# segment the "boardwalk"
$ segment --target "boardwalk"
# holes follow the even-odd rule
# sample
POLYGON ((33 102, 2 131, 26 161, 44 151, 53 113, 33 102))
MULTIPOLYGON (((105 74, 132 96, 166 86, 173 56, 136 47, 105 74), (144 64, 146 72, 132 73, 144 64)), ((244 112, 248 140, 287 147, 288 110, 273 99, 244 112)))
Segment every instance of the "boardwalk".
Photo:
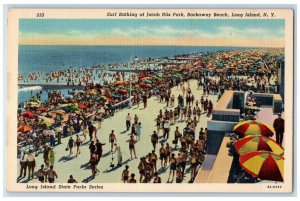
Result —
MULTIPOLYGON (((103 157, 99 163, 98 168, 101 172, 95 179, 91 180, 91 171, 88 164, 89 156, 88 142, 83 142, 83 146, 81 146, 81 153, 77 158, 73 157, 69 158, 68 155, 69 153, 65 150, 68 138, 63 139, 62 144, 55 147, 56 157, 55 159, 54 168, 57 172, 59 178, 55 181, 62 183, 67 181, 69 176, 71 173, 78 182, 107 183, 117 183, 121 182, 121 174, 124 168, 125 164, 129 165, 130 173, 135 173, 138 181, 139 175, 137 168, 139 162, 139 158, 151 152, 152 148, 150 141, 151 137, 150 136, 155 128, 155 124, 154 120, 158 113, 159 109, 165 109, 166 103, 159 103, 155 96, 148 101, 148 107, 143 109, 142 103, 138 109, 136 106, 130 109, 125 109, 116 113, 112 118, 104 120, 102 127, 97 133, 98 138, 100 138, 101 142, 106 144, 103 151, 103 157), (142 123, 142 131, 141 140, 136 143, 137 159, 131 160, 128 146, 129 132, 124 131, 125 129, 125 118, 127 113, 131 113, 132 118, 136 113, 142 123), (108 136, 111 130, 115 130, 117 141, 120 145, 123 153, 123 167, 111 169, 110 166, 112 156, 110 152, 110 145, 108 142, 108 136)), ((201 98, 202 90, 197 90, 197 85, 196 80, 190 81, 191 88, 196 100, 201 98)), ((174 138, 174 130, 177 125, 182 130, 186 124, 184 122, 180 122, 171 127, 170 137, 167 142, 172 146, 172 141, 174 138)), ((160 161, 158 164, 158 169, 163 183, 166 183, 168 179, 169 169, 160 169, 160 161)), ((207 127, 207 116, 202 114, 200 122, 196 130, 197 136, 201 127, 207 127)), ((42 155, 41 153, 37 158, 37 170, 43 162, 42 155)), ((208 99, 212 100, 215 106, 217 95, 209 95, 208 99)), ((179 89, 173 88, 173 92, 176 98, 180 92, 179 89)), ((190 181, 190 173, 188 173, 183 182, 186 183, 190 181)), ((23 179, 19 182, 28 182, 26 179, 23 179)), ((36 178, 29 182, 38 182, 36 178)), ((116 164, 116 158, 113 163, 116 164)), ((18 169, 20 168, 18 162, 18 169)), ((176 99, 175 106, 177 103, 176 99)), ((158 149, 156 153, 158 154, 158 149)))

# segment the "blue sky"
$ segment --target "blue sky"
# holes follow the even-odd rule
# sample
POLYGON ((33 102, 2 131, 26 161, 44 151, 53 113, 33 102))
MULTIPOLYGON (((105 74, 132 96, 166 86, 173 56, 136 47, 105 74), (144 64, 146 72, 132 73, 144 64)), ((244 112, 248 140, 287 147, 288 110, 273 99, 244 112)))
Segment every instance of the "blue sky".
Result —
POLYGON ((190 19, 187 20, 183 19, 150 20, 140 19, 135 20, 119 19, 114 20, 98 19, 45 19, 41 20, 37 19, 21 19, 19 25, 20 35, 20 39, 32 37, 31 42, 33 42, 33 38, 42 39, 52 36, 52 38, 57 37, 84 37, 91 38, 97 36, 152 37, 163 37, 176 38, 193 36, 213 38, 216 37, 245 38, 270 39, 284 40, 284 20, 275 19, 275 20, 266 19, 260 20, 241 20, 237 19, 231 20, 222 20, 190 19))

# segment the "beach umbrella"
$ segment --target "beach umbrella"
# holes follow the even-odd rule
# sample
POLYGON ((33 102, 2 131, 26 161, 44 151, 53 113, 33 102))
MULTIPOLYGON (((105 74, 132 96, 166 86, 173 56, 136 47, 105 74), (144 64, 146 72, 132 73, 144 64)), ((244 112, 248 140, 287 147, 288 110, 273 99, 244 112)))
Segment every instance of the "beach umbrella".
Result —
POLYGON ((99 99, 105 101, 109 100, 108 99, 106 96, 100 96, 99 99))
POLYGON ((253 176, 263 180, 279 181, 283 181, 284 173, 284 157, 281 156, 276 154, 264 151, 254 151, 256 152, 251 152, 240 156, 239 161, 242 168, 247 172, 253 176))
POLYGON ((114 84, 117 85, 124 85, 127 84, 123 81, 118 81, 114 84))
POLYGON ((38 102, 34 102, 32 101, 28 103, 28 105, 33 106, 37 106, 41 103, 38 102))
POLYGON ((150 88, 152 86, 149 84, 141 83, 139 86, 142 88, 150 88))
POLYGON ((87 107, 87 106, 83 104, 79 104, 78 107, 80 109, 86 109, 87 107))
POLYGON ((249 120, 241 122, 234 126, 233 130, 236 132, 245 136, 250 135, 258 135, 269 136, 267 137, 273 136, 275 132, 274 128, 270 126, 267 124, 260 122, 256 120, 249 120))
POLYGON ((43 121, 38 125, 42 128, 47 128, 51 126, 53 124, 51 122, 47 121, 43 121))
POLYGON ((32 128, 26 125, 22 126, 18 128, 18 132, 22 132, 23 133, 27 132, 32 131, 32 128))
POLYGON ((236 150, 239 154, 244 154, 255 151, 269 151, 279 155, 283 155, 284 151, 284 149, 272 139, 268 137, 264 136, 248 136, 239 140, 234 143, 234 146, 236 150))
POLYGON ((49 109, 45 107, 40 107, 36 110, 41 111, 47 111, 49 109))
POLYGON ((22 112, 22 116, 26 117, 31 118, 34 116, 32 112, 28 111, 27 111, 23 113, 22 112))
POLYGON ((190 67, 186 67, 188 66, 181 68, 180 71, 189 71, 190 69, 190 67))
POLYGON ((120 94, 124 94, 122 95, 127 94, 127 91, 125 90, 119 90, 118 93, 120 94))
POLYGON ((23 108, 18 108, 18 113, 21 113, 27 111, 23 108))

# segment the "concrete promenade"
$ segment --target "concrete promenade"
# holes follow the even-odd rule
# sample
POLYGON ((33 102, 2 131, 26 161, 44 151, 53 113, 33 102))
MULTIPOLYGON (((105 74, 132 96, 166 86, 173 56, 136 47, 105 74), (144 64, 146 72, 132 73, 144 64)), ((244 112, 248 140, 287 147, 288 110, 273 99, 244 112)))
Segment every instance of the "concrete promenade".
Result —
MULTIPOLYGON (((159 103, 155 96, 148 100, 148 106, 145 110, 142 103, 139 108, 135 106, 132 108, 119 111, 112 117, 103 121, 102 128, 97 131, 97 136, 102 143, 106 143, 101 160, 98 165, 100 172, 94 179, 91 179, 92 172, 89 167, 89 142, 86 140, 80 148, 82 153, 77 157, 69 157, 69 152, 65 150, 69 138, 62 139, 62 144, 55 147, 54 150, 56 154, 55 157, 54 169, 58 175, 58 179, 54 182, 59 183, 66 183, 71 174, 78 182, 105 183, 121 183, 121 175, 126 165, 129 165, 129 169, 130 173, 135 173, 137 181, 139 180, 139 173, 137 168, 141 157, 144 156, 152 151, 151 137, 150 136, 156 128, 154 119, 156 118, 160 109, 166 110, 166 103, 159 103), (131 113, 132 119, 136 113, 142 125, 142 130, 141 139, 137 142, 135 146, 137 153, 137 159, 130 160, 129 146, 128 143, 130 132, 126 132, 125 119, 127 113, 131 113), (112 156, 110 152, 110 144, 108 143, 110 130, 114 130, 117 138, 117 142, 121 147, 123 154, 123 165, 118 168, 111 169, 110 166, 112 156)), ((175 125, 171 126, 170 136, 167 142, 172 146, 172 141, 174 138, 174 130, 178 125, 181 133, 186 124, 185 122, 177 122, 175 125)), ((197 90, 197 80, 190 80, 190 86, 195 97, 195 101, 200 99, 202 95, 202 90, 197 90)), ((160 161, 158 161, 158 171, 162 179, 162 183, 168 182, 169 168, 165 169, 160 169, 160 161)), ((198 138, 200 127, 206 128, 208 118, 206 114, 202 114, 196 131, 196 135, 198 138)), ((43 163, 42 153, 36 158, 37 164, 35 171, 37 171, 43 163)), ((217 95, 203 96, 215 104, 217 100, 217 95)), ((175 87, 172 91, 176 98, 175 101, 175 105, 177 105, 177 96, 181 91, 175 87)), ((29 181, 25 178, 18 182, 26 182, 35 183, 40 182, 36 179, 30 180, 29 181)), ((188 173, 182 183, 188 183, 190 179, 190 173, 188 173)), ((17 175, 19 175, 19 170, 20 166, 18 161, 18 171, 17 175)), ((158 151, 160 144, 156 150, 156 154, 159 155, 158 151)), ((114 164, 118 163, 115 156, 114 164)), ((162 130, 159 135, 162 136, 162 130)), ((189 166, 187 166, 187 170, 189 170, 189 166)), ((99 125, 95 124, 96 128, 99 125)), ((83 136, 80 137, 83 141, 83 136)), ((177 151, 174 152, 177 156, 177 151)), ((173 182, 175 184, 175 178, 173 182)), ((187 83, 185 85, 187 88, 187 83)))

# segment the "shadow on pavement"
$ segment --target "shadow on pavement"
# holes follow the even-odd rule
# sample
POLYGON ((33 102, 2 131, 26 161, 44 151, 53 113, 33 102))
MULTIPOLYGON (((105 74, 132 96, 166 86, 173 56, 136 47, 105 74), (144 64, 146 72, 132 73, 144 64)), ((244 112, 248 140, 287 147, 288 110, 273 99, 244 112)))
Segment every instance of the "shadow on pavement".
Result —
POLYGON ((88 177, 81 181, 84 183, 87 183, 93 180, 94 179, 94 175, 93 177, 92 175, 88 177))
POLYGON ((110 154, 113 152, 109 151, 108 152, 102 155, 101 158, 103 158, 110 155, 110 154))
POLYGON ((88 162, 84 164, 79 167, 85 169, 90 169, 90 162, 88 162))
POLYGON ((158 170, 158 174, 162 174, 166 172, 168 168, 169 167, 165 168, 161 168, 158 170))
POLYGON ((64 162, 70 161, 70 160, 74 159, 74 156, 63 156, 57 161, 59 162, 63 161, 64 162))
POLYGON ((125 161, 120 165, 115 165, 113 168, 105 170, 105 171, 102 172, 104 173, 108 173, 116 170, 123 166, 123 165, 128 163, 130 160, 131 159, 128 159, 125 161))

